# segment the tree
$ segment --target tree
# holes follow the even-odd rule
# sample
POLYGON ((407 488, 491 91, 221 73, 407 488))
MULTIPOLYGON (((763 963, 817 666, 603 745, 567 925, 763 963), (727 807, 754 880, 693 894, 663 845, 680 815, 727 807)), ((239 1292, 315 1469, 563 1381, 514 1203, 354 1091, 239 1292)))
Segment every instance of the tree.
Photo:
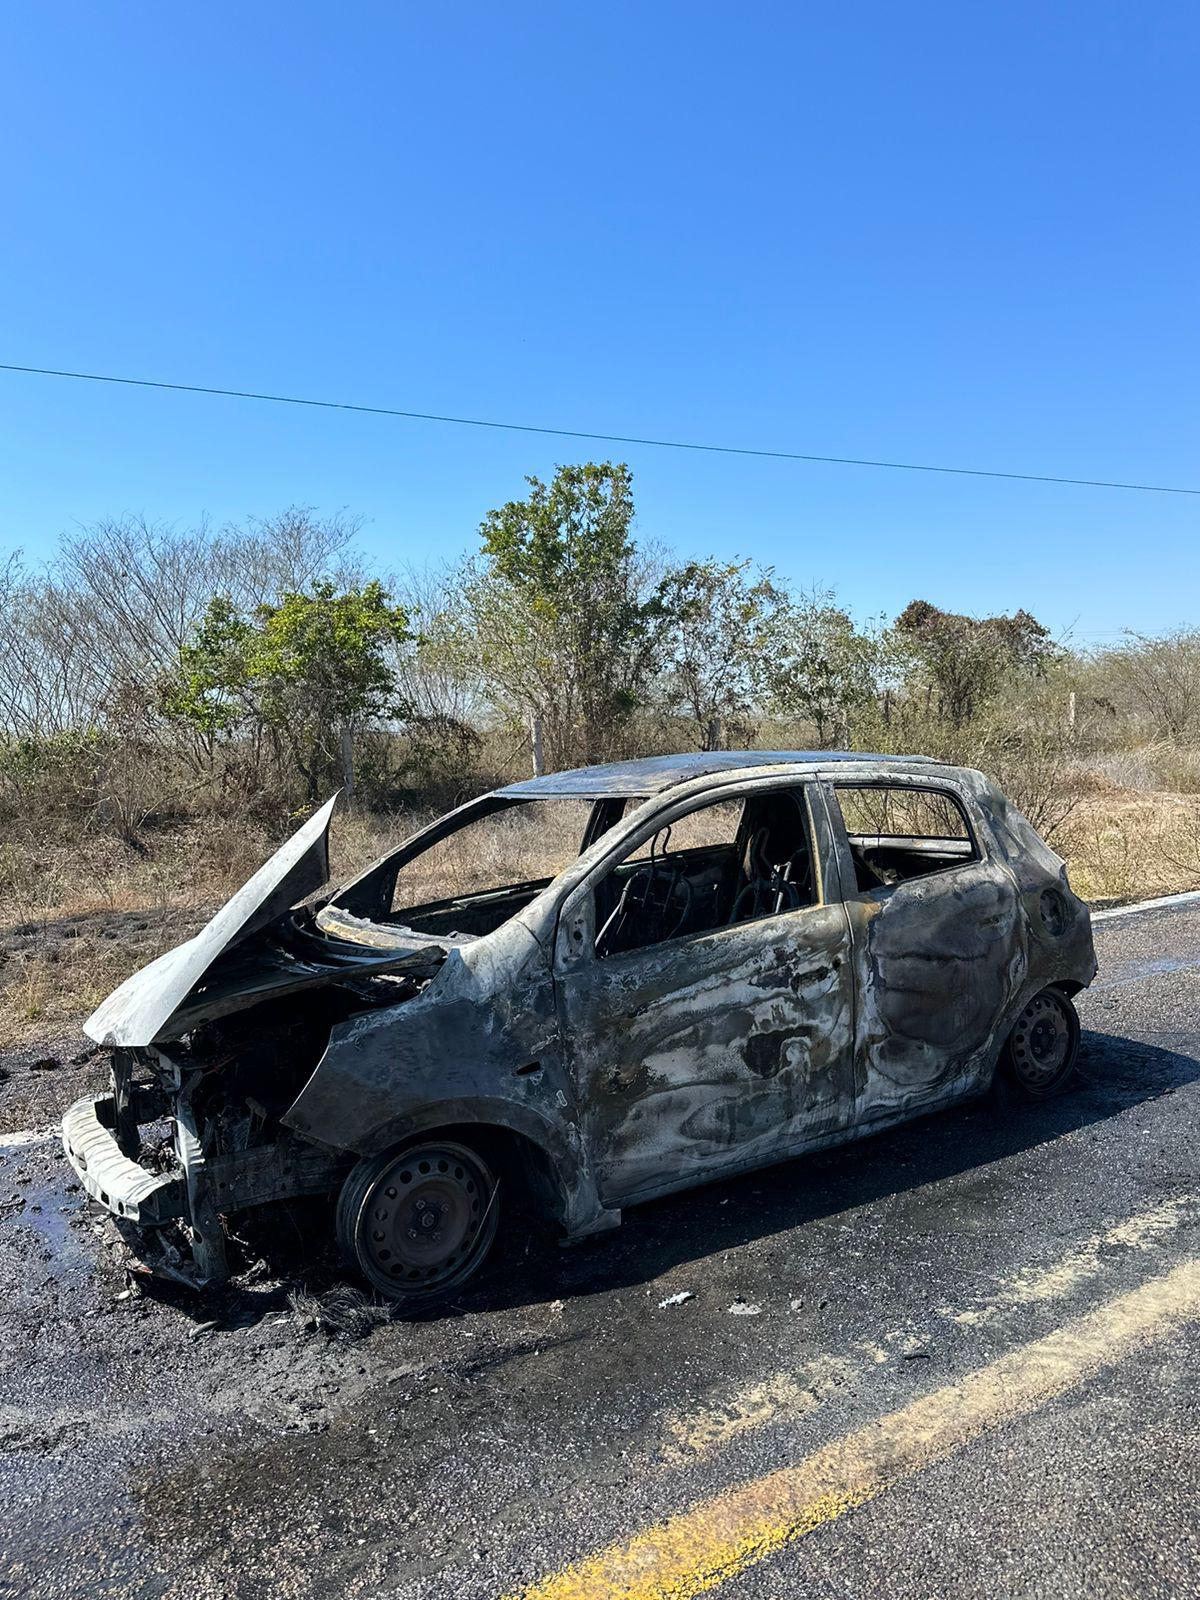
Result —
POLYGON ((941 610, 924 600, 913 600, 896 619, 891 635, 909 691, 924 693, 929 709, 958 729, 972 719, 1006 682, 1020 676, 1041 676, 1058 653, 1047 630, 1027 611, 978 619, 941 610))
POLYGON ((711 559, 703 562, 690 562, 669 572, 659 585, 658 598, 662 609, 660 691, 665 711, 688 718, 701 751, 720 748, 730 723, 743 725, 747 738, 753 730, 744 727, 753 710, 764 642, 785 599, 768 571, 756 571, 747 559, 726 563, 711 559))
POLYGON ((630 534, 633 517, 632 481, 628 466, 608 462, 559 467, 550 485, 529 477, 530 496, 489 512, 480 527, 482 553, 464 574, 464 594, 471 619, 473 644, 486 687, 500 708, 515 719, 541 718, 551 765, 591 763, 611 752, 641 696, 653 665, 653 647, 661 608, 630 534))
POLYGON ((1200 728, 1200 629, 1179 629, 1158 638, 1127 632, 1124 646, 1108 654, 1105 662, 1110 676, 1149 720, 1155 736, 1180 742, 1200 728))
POLYGON ((182 530, 132 517, 98 522, 62 539, 55 560, 43 574, 24 576, 20 613, 0 628, 0 703, 12 681, 16 701, 29 702, 29 684, 40 677, 46 684, 36 695, 37 714, 43 726, 64 715, 72 724, 113 729, 121 738, 154 741, 178 733, 179 723, 164 724, 158 713, 162 679, 175 673, 181 652, 203 620, 213 595, 222 595, 244 617, 286 593, 306 591, 319 581, 332 581, 344 588, 361 581, 347 549, 358 525, 345 517, 317 518, 309 509, 295 506, 271 518, 215 529, 206 524, 182 530))
POLYGON ((876 687, 877 652, 874 638, 857 630, 850 614, 837 605, 833 591, 812 589, 779 608, 765 641, 759 674, 768 703, 777 714, 812 722, 819 748, 850 743, 855 713, 873 700, 876 687))
POLYGON ((331 581, 321 581, 309 593, 291 592, 245 616, 225 597, 214 597, 192 636, 180 650, 178 670, 163 687, 162 705, 167 714, 193 728, 212 750, 218 740, 238 734, 257 739, 265 732, 281 757, 285 752, 303 779, 307 799, 314 801, 338 773, 348 788, 353 788, 353 738, 362 725, 400 712, 391 650, 409 637, 407 614, 378 580, 339 593, 331 581))

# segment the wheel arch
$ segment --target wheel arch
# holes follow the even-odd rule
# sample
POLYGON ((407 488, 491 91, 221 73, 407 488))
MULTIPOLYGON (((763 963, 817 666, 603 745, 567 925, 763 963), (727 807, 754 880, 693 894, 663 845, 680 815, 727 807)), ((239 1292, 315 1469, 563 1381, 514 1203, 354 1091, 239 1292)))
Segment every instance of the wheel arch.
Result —
POLYGON ((1086 983, 1073 978, 1061 978, 1043 987, 1056 989, 1069 999, 1073 999, 1087 987, 1086 983))
POLYGON ((571 1123, 559 1128, 534 1111, 506 1100, 482 1098, 427 1103, 379 1126, 358 1146, 358 1153, 369 1157, 433 1135, 477 1146, 505 1182, 515 1182, 540 1213, 572 1235, 591 1231, 594 1217, 602 1210, 578 1132, 571 1123))
POLYGON ((1060 973, 1048 979, 1038 972, 1026 974, 1024 982, 1015 989, 1008 1003, 998 1018, 989 1040, 981 1081, 984 1092, 990 1089, 996 1079, 1005 1047, 1018 1019, 1025 1008, 1043 990, 1055 990, 1073 1003, 1075 997, 1088 987, 1088 983, 1060 973))

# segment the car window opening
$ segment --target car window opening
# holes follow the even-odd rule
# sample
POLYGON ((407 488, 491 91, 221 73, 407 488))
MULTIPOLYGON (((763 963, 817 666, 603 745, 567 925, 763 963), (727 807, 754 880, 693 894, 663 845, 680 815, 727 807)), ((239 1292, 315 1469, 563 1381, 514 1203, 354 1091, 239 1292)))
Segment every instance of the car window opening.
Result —
POLYGON ((431 935, 477 937, 493 931, 532 901, 597 835, 597 821, 609 827, 620 817, 610 805, 602 810, 590 800, 560 798, 519 802, 471 819, 405 862, 398 869, 385 924, 431 935))
POLYGON ((957 798, 943 789, 905 787, 834 785, 846 829, 859 892, 867 892, 925 876, 978 858, 978 852, 965 812, 957 798))
POLYGON ((801 799, 794 791, 774 791, 700 807, 662 828, 618 864, 596 888, 596 954, 602 958, 798 909, 814 902, 812 859, 801 799))

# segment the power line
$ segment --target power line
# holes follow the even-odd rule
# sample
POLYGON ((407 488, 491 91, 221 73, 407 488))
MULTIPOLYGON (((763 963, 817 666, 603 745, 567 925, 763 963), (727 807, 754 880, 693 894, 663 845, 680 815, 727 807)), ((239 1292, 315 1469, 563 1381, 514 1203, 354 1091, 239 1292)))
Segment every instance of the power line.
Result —
POLYGON ((582 440, 758 458, 1076 486, 1195 496, 1200 495, 1200 488, 1157 485, 873 459, 843 457, 767 449, 632 436, 439 414, 353 403, 118 376, 0 363, 0 371, 214 396, 352 412, 453 425, 582 440))

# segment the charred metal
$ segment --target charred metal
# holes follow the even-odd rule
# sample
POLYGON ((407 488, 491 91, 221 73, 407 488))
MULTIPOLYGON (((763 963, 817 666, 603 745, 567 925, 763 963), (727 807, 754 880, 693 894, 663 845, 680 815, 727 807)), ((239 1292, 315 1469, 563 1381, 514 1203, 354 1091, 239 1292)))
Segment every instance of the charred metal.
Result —
POLYGON ((569 1240, 617 1225, 626 1205, 853 1138, 981 1093, 1003 1069, 1030 1094, 1050 1092, 1070 1069, 1079 1035, 1069 998, 1096 973, 1089 918, 1058 858, 982 774, 923 759, 787 752, 718 752, 581 769, 499 789, 440 819, 325 901, 311 899, 328 877, 329 801, 193 939, 128 979, 87 1021, 88 1034, 112 1052, 112 1091, 72 1107, 64 1121, 64 1147, 89 1193, 127 1225, 160 1240, 168 1270, 199 1283, 226 1275, 225 1219, 241 1211, 301 1195, 337 1194, 340 1242, 375 1286, 407 1302, 447 1293, 476 1271, 498 1226, 501 1185, 524 1184, 569 1240), (414 903, 399 888, 404 873, 500 819, 546 868, 541 808, 570 802, 585 819, 563 863, 511 882, 444 886, 414 903))

